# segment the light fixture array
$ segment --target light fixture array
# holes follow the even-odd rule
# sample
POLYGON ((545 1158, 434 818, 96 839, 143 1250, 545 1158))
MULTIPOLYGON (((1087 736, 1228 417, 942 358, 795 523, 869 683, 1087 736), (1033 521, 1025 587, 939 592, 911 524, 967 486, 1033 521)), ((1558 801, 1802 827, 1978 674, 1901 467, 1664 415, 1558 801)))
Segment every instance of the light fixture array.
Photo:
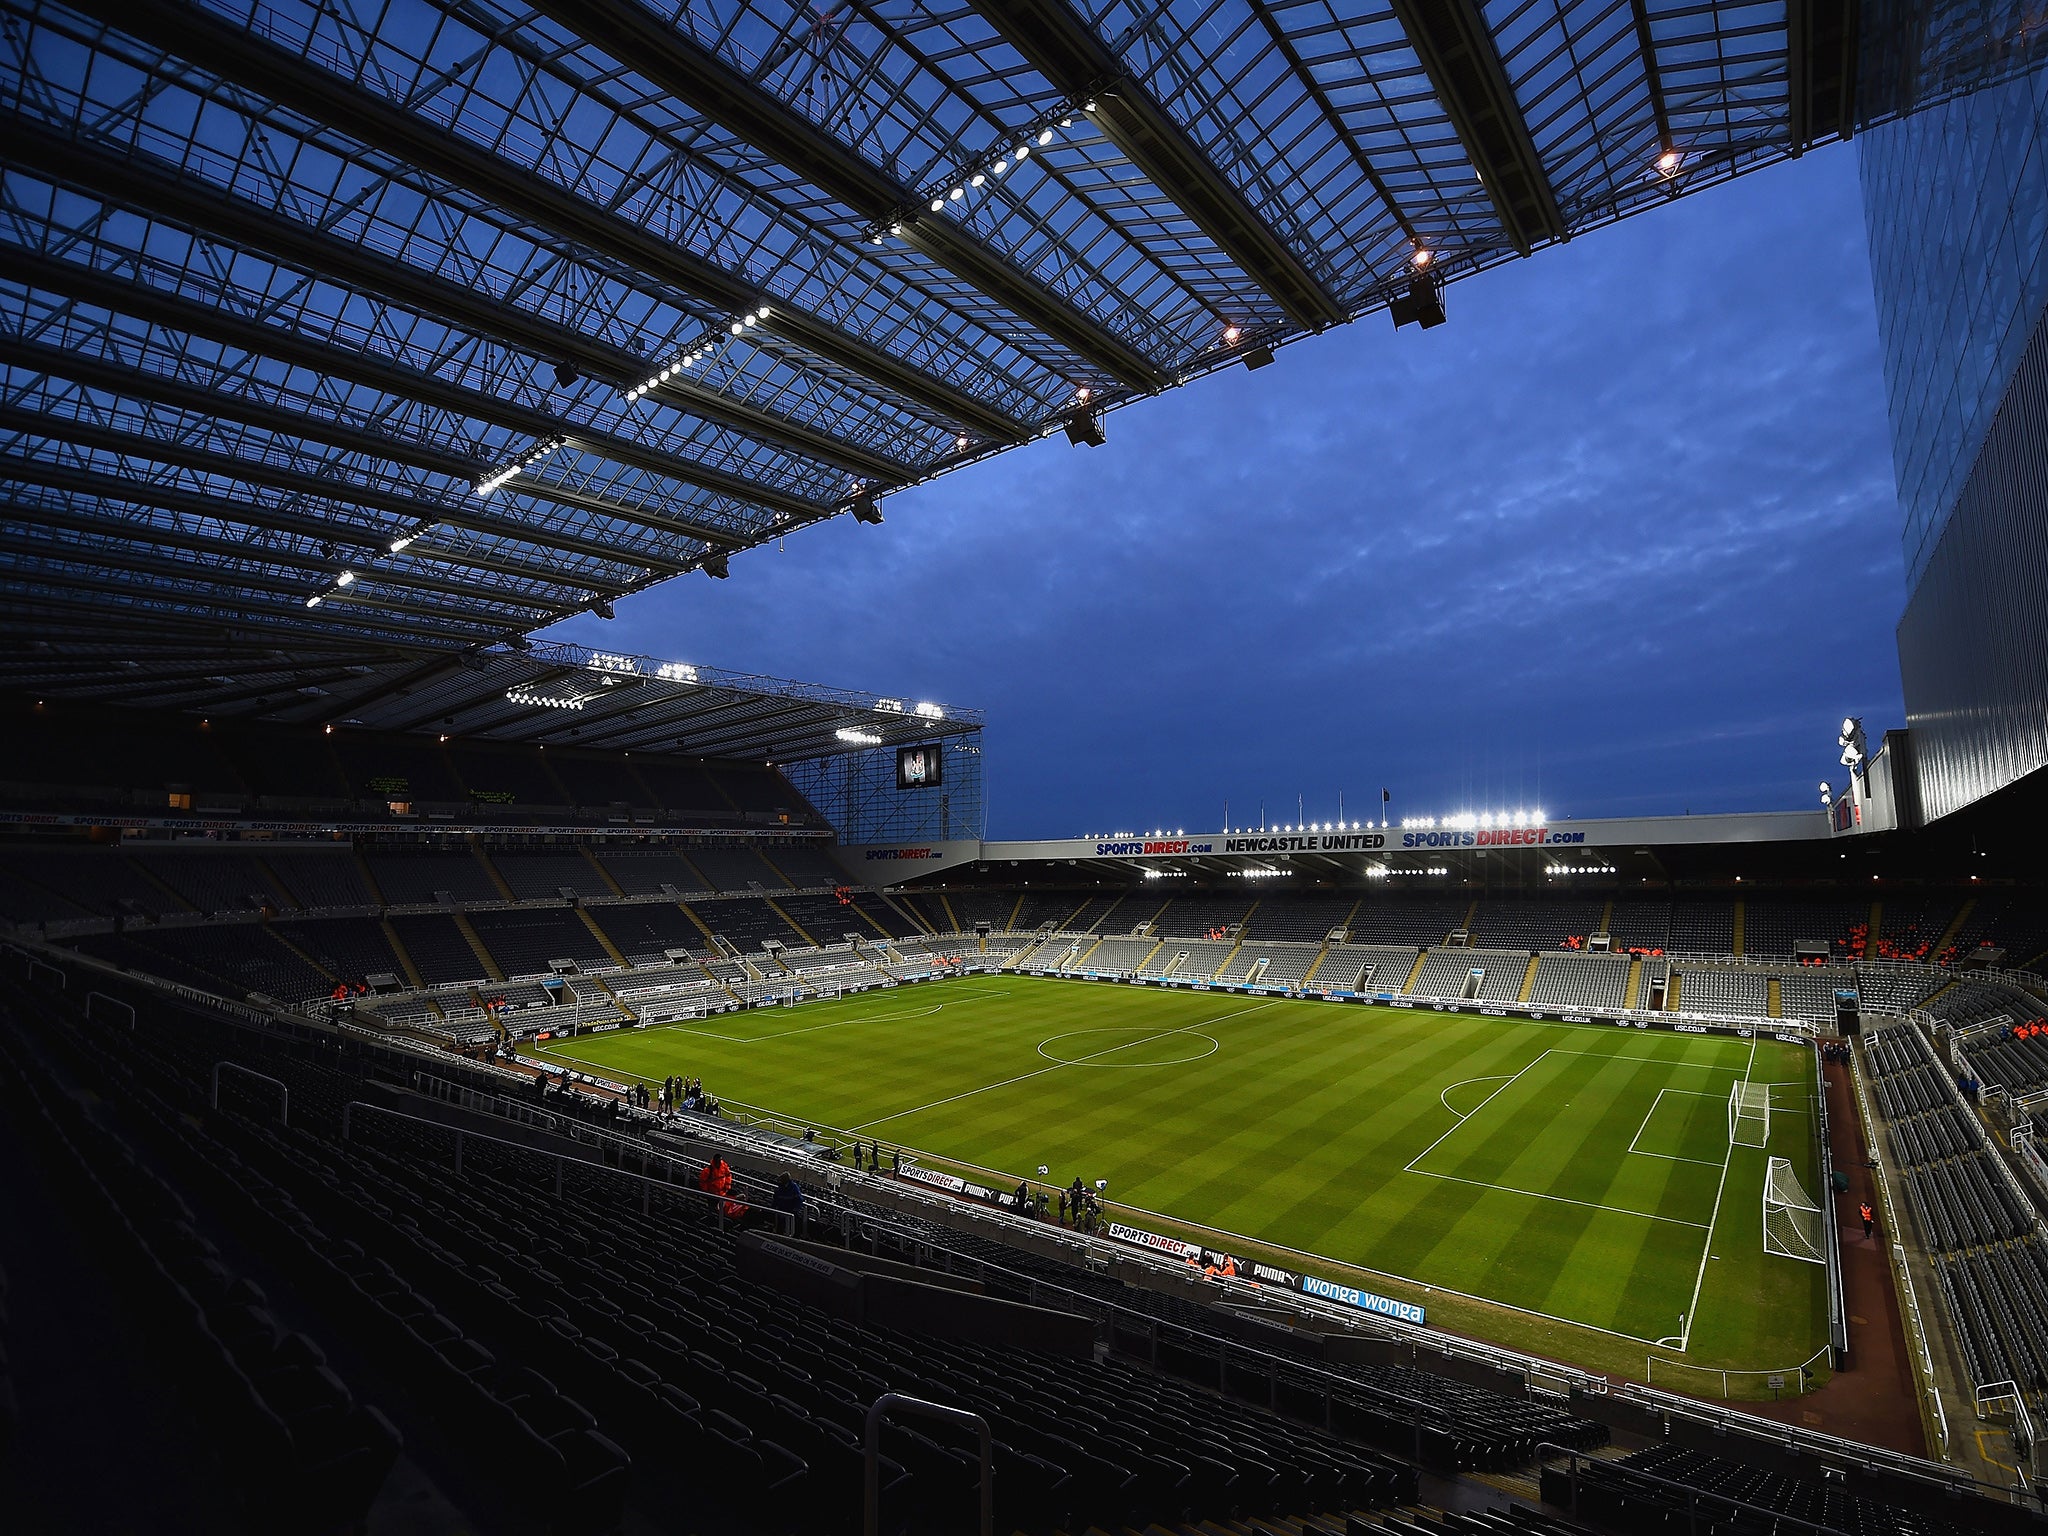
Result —
MULTIPOLYGON (((319 608, 331 597, 339 594, 357 581, 359 573, 353 569, 344 569, 336 575, 330 588, 305 598, 304 604, 308 609, 319 608)), ((423 520, 415 525, 410 531, 392 538, 387 545, 388 552, 395 555, 403 552, 438 525, 433 522, 423 520)))
POLYGON ((1404 818, 1399 825, 1403 828, 1466 830, 1498 828, 1505 829, 1538 829, 1547 825, 1543 810, 1517 810, 1513 811, 1466 813, 1443 817, 1424 817, 1404 818))
POLYGON ((539 694, 521 686, 506 690, 505 698, 510 702, 527 706, 581 711, 585 706, 585 700, 578 698, 563 699, 539 694))
POLYGON ((624 390, 623 397, 628 403, 636 402, 650 391, 700 362, 729 337, 737 337, 763 323, 773 312, 770 306, 764 304, 731 320, 724 330, 708 329, 688 344, 677 351, 639 383, 624 390))
POLYGON ((841 741, 858 745, 879 745, 884 741, 882 737, 874 733, 853 728, 840 728, 835 731, 836 738, 841 741))
POLYGON ((941 213, 950 203, 959 203, 1023 164, 1035 150, 1049 146, 1060 132, 1074 128, 1081 118, 1095 111, 1097 104, 1092 95, 1077 103, 1064 104, 1034 120, 1001 145, 958 168, 920 193, 917 202, 905 205, 867 228, 862 237, 869 245, 880 246, 890 237, 902 237, 906 226, 927 215, 941 213))
POLYGON ((475 482, 474 489, 479 496, 489 496, 518 474, 533 467, 565 446, 565 439, 557 434, 539 439, 531 448, 514 460, 497 468, 475 482))

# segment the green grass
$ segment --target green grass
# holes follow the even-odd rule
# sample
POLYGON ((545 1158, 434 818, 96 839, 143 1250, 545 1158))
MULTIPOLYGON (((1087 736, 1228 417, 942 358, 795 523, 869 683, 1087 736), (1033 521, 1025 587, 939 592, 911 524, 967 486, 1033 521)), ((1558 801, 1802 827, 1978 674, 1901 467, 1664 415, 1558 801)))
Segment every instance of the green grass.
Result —
MULTIPOLYGON (((1823 1269, 1762 1252, 1763 1150, 1728 1147, 1727 1093, 1739 1079, 1776 1084, 1771 1151, 1792 1159, 1809 1194, 1820 1194, 1809 1120, 1814 1085, 1810 1051, 1774 1041, 1539 1023, 1483 1016, 993 976, 552 1043, 540 1053, 626 1079, 694 1075, 728 1103, 914 1150, 921 1160, 1013 1182, 1047 1164, 1052 1184, 1105 1177, 1125 1219, 1425 1303, 1435 1325, 1599 1369, 1719 1396, 1718 1370, 1790 1372, 1826 1342, 1823 1269)), ((1736 1396, 1762 1393, 1761 1379, 1729 1384, 1736 1396)))

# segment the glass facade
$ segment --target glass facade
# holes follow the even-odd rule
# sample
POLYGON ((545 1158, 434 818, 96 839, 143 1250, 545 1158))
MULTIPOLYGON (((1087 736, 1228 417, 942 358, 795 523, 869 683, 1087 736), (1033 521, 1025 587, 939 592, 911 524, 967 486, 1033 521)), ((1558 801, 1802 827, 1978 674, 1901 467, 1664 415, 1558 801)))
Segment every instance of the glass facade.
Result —
POLYGON ((1860 161, 1903 524, 1902 547, 1908 594, 1897 636, 1920 814, 1937 820, 2048 768, 2048 318, 2048 71, 2033 70, 1931 106, 1862 135, 1860 161))
POLYGON ((1908 588, 1916 586, 1955 507, 2048 298, 2048 71, 2037 69, 1867 131, 1858 143, 1903 525, 1902 546, 1908 588))

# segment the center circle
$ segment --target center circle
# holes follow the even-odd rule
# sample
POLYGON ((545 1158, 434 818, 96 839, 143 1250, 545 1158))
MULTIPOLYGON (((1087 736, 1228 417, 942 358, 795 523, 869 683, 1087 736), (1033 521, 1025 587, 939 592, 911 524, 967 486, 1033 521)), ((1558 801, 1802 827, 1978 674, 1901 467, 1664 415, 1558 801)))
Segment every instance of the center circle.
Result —
POLYGON ((1154 1030, 1124 1027, 1103 1027, 1073 1031, 1048 1038, 1037 1045, 1038 1054, 1056 1063, 1111 1067, 1166 1066, 1194 1062, 1216 1053, 1220 1046, 1212 1037, 1183 1031, 1164 1034, 1154 1030))

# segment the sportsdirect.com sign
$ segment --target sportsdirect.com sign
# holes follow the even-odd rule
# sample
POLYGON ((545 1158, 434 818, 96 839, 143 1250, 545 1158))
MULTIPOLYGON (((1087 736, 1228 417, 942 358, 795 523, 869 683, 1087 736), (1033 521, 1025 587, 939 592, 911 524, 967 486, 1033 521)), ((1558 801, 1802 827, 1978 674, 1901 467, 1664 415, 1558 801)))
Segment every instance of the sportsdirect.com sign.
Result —
POLYGON ((1201 1250, 1194 1245, 1167 1236, 1129 1227, 1112 1221, 1107 1229, 1110 1236, 1118 1240, 1138 1245, 1182 1259, 1199 1256, 1201 1250))
POLYGON ((1425 1324, 1425 1311, 1421 1306, 1338 1285, 1312 1276, 1304 1276, 1301 1283, 1304 1293, 1335 1301, 1380 1315, 1419 1325, 1425 1324))

